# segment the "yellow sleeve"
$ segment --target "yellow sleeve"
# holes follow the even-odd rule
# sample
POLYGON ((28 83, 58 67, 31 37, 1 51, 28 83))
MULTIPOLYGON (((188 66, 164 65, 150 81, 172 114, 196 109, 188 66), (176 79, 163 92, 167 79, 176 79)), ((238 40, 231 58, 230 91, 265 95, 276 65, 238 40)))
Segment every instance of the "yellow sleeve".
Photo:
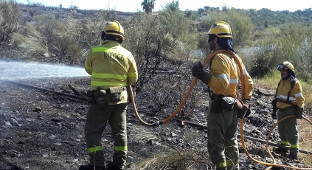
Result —
POLYGON ((127 77, 128 77, 128 85, 130 85, 134 83, 138 80, 138 73, 136 63, 133 56, 132 57, 132 53, 131 56, 129 58, 129 69, 127 77))
POLYGON ((243 100, 246 99, 250 99, 252 95, 253 85, 253 81, 246 69, 241 59, 240 58, 240 63, 242 67, 242 72, 244 73, 241 73, 244 78, 243 80, 245 81, 240 83, 244 84, 244 88, 245 87, 243 100))
POLYGON ((294 94, 295 98, 295 103, 298 107, 302 108, 304 107, 304 103, 305 99, 302 93, 302 88, 299 82, 300 81, 296 81, 296 82, 293 89, 294 94))
POLYGON ((212 61, 211 65, 210 74, 212 76, 210 81, 208 84, 208 86, 212 88, 213 91, 223 91, 228 88, 230 79, 229 77, 230 73, 230 68, 227 67, 229 67, 226 60, 220 54, 216 54, 216 55, 212 61))
POLYGON ((87 58, 85 62, 85 70, 88 74, 92 75, 92 66, 91 55, 92 57, 91 53, 92 55, 91 51, 87 57, 87 58))

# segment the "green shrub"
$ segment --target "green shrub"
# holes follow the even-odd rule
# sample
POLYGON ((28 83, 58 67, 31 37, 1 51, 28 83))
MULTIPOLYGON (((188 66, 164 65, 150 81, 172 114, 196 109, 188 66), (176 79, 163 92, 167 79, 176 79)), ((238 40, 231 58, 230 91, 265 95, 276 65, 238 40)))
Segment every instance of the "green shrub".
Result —
POLYGON ((270 65, 270 61, 271 61, 273 56, 273 52, 270 50, 262 49, 258 49, 260 50, 257 50, 253 59, 253 64, 250 70, 250 75, 253 77, 258 77, 260 78, 264 76, 270 72, 272 67, 270 65))
POLYGON ((251 74, 253 76, 262 77, 276 68, 278 64, 284 61, 289 61, 294 65, 295 69, 296 76, 305 81, 307 81, 312 78, 312 75, 310 71, 312 68, 310 63, 312 62, 311 51, 312 44, 311 41, 311 33, 312 27, 306 27, 301 25, 293 24, 287 24, 278 29, 271 29, 271 33, 268 33, 269 37, 263 40, 258 45, 258 49, 253 57, 252 62, 251 74))
POLYGON ((50 15, 44 14, 35 17, 33 22, 27 24, 25 28, 20 30, 19 33, 14 34, 13 40, 24 52, 24 56, 21 57, 32 59, 35 60, 39 60, 64 63, 71 64, 83 64, 83 59, 87 56, 87 51, 91 49, 92 46, 101 44, 100 34, 104 27, 105 21, 104 19, 105 15, 99 15, 98 20, 84 19, 74 19, 70 17, 63 21, 57 20, 54 15, 50 15))
POLYGON ((167 67, 163 64, 168 61, 177 62, 187 59, 190 52, 192 50, 197 46, 196 35, 190 32, 190 21, 182 14, 178 11, 168 11, 162 11, 159 15, 141 14, 137 14, 129 23, 125 23, 126 31, 126 39, 124 46, 132 52, 136 58, 139 71, 139 76, 140 78, 136 84, 136 92, 138 92, 142 89, 144 85, 148 83, 155 74, 159 67, 167 67))
POLYGON ((49 55, 48 50, 46 44, 47 42, 43 40, 45 39, 39 38, 43 36, 42 35, 41 33, 37 31, 35 26, 31 24, 27 24, 27 25, 24 31, 28 33, 32 33, 28 37, 20 33, 15 33, 12 38, 14 43, 20 47, 24 52, 22 58, 28 58, 33 60, 37 60, 41 58, 42 57, 48 57, 49 55))
POLYGON ((18 30, 19 26, 19 8, 16 2, 12 0, 8 1, 4 0, 0 0, 0 41, 0 45, 5 42, 9 41, 14 33, 18 30))

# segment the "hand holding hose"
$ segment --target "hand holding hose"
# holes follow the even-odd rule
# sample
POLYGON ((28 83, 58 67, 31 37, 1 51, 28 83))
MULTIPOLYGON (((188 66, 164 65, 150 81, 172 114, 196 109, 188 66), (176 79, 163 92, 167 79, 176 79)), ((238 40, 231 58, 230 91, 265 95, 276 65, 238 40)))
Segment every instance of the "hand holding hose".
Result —
POLYGON ((277 119, 277 114, 276 113, 278 109, 277 108, 277 100, 278 99, 274 98, 271 103, 273 108, 273 111, 271 115, 272 117, 272 119, 277 119))
POLYGON ((206 73, 203 69, 203 66, 201 62, 198 62, 194 64, 192 68, 192 74, 195 78, 196 77, 202 81, 203 83, 208 84, 210 82, 211 76, 207 71, 206 73))

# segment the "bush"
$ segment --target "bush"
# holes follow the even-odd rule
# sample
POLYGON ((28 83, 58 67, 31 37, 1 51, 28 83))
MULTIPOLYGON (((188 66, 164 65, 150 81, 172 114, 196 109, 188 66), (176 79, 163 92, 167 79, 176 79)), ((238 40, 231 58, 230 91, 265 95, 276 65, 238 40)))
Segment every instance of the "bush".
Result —
POLYGON ((307 81, 311 80, 312 76, 311 69, 312 71, 312 64, 311 66, 312 60, 312 26, 306 28, 305 37, 301 40, 303 41, 299 44, 298 51, 298 60, 294 60, 296 61, 295 63, 296 75, 301 78, 305 81, 307 81))
POLYGON ((0 45, 5 42, 9 41, 14 33, 18 30, 19 26, 19 8, 16 2, 12 0, 8 1, 2 0, 0 0, 0 41, 0 45))
MULTIPOLYGON (((275 67, 270 65, 270 64, 273 57, 273 52, 269 49, 262 47, 262 48, 257 50, 253 59, 252 62, 253 63, 251 68, 250 69, 250 74, 252 77, 256 77, 261 78, 270 73, 272 67, 275 67)), ((250 63, 249 67, 251 65, 250 63)))
MULTIPOLYGON (((195 36, 190 30, 190 21, 177 11, 163 11, 158 15, 142 14, 144 13, 138 14, 128 21, 121 24, 125 26, 126 41, 122 44, 132 52, 136 60, 138 68, 139 78, 137 83, 133 85, 135 91, 138 95, 142 95, 146 100, 138 101, 137 106, 144 106, 146 112, 144 116, 146 120, 155 119, 161 120, 173 112, 173 108, 182 98, 190 82, 192 77, 190 73, 190 63, 186 62, 188 59, 190 51, 194 50, 193 46, 197 46, 195 36)), ((181 111, 181 116, 188 117, 192 116, 191 113, 191 109, 194 105, 197 96, 192 98, 185 105, 181 111)))
POLYGON ((136 84, 136 93, 140 92, 144 85, 147 84, 156 73, 157 69, 161 67, 165 69, 166 62, 175 62, 179 63, 179 61, 187 59, 190 52, 197 45, 196 40, 194 35, 190 33, 190 22, 183 15, 178 12, 165 11, 159 15, 141 14, 135 15, 129 23, 125 23, 126 31, 126 39, 124 46, 134 53, 137 62, 140 78, 136 84))
POLYGON ((70 64, 77 64, 81 65, 83 61, 87 54, 87 52, 91 47, 95 45, 99 45, 101 41, 100 34, 103 29, 105 24, 105 20, 103 18, 106 16, 104 12, 103 14, 99 16, 98 20, 84 19, 78 19, 68 18, 63 21, 56 19, 54 15, 40 15, 35 17, 34 22, 27 24, 25 28, 20 31, 21 32, 15 34, 13 39, 16 44, 25 51, 23 57, 36 60, 41 60, 45 61, 58 62, 70 64))
POLYGON ((56 20, 54 16, 41 15, 35 17, 35 22, 31 23, 28 23, 25 29, 26 35, 18 33, 14 36, 14 42, 18 44, 25 52, 23 57, 37 59, 42 59, 46 61, 60 62, 64 62, 69 61, 69 63, 75 63, 76 58, 79 54, 79 48, 73 39, 74 35, 72 34, 74 29, 72 23, 66 24, 56 20))
POLYGON ((288 61, 292 63, 295 68, 295 72, 297 77, 306 81, 312 78, 310 71, 312 68, 310 63, 312 62, 311 51, 312 44, 311 41, 311 27, 307 27, 294 24, 287 24, 280 28, 280 31, 274 31, 274 33, 260 44, 256 53, 253 59, 253 63, 255 63, 251 69, 252 70, 251 75, 256 76, 262 77, 266 74, 272 71, 272 69, 276 69, 278 64, 284 61, 288 61))

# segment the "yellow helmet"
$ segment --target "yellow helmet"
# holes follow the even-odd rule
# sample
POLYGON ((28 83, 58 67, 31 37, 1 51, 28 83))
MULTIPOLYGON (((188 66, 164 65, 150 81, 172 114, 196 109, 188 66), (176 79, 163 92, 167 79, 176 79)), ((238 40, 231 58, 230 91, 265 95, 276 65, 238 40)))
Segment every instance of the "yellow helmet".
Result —
POLYGON ((113 22, 108 22, 106 25, 104 30, 105 34, 109 35, 120 36, 122 39, 123 41, 125 37, 124 36, 124 30, 123 28, 118 21, 111 21, 113 22))
POLYGON ((286 69, 287 70, 288 69, 294 72, 295 70, 294 71, 294 67, 290 62, 286 61, 283 61, 285 62, 280 63, 277 68, 277 70, 281 71, 282 70, 286 69))
POLYGON ((210 34, 211 36, 211 34, 215 35, 219 38, 223 38, 227 37, 228 38, 232 38, 232 33, 231 28, 229 24, 223 21, 217 21, 217 22, 213 24, 208 32, 208 36, 210 34))

